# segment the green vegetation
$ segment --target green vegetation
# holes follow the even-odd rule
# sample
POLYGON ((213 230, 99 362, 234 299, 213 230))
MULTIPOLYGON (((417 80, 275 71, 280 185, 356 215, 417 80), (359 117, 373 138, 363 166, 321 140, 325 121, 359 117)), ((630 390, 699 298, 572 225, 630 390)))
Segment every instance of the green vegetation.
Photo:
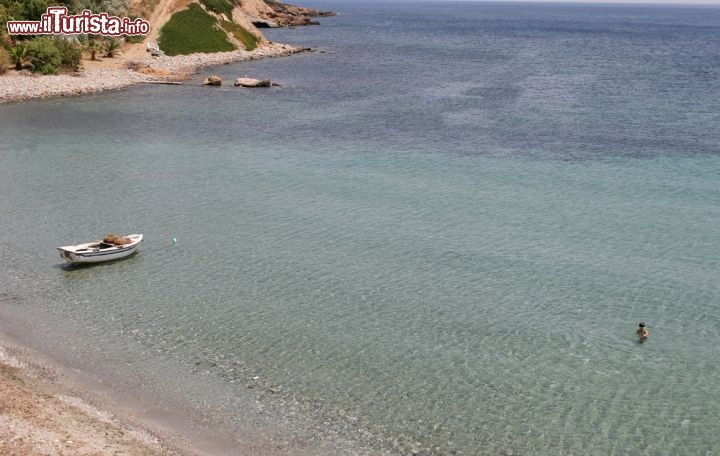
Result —
POLYGON ((28 68, 35 72, 47 75, 52 74, 58 74, 61 68, 77 71, 80 67, 82 54, 82 47, 77 43, 64 38, 53 38, 46 36, 40 36, 24 43, 19 43, 10 48, 8 56, 17 71, 23 68, 28 68))
POLYGON ((26 44, 17 44, 10 48, 9 53, 11 59, 13 64, 14 64, 15 70, 21 70, 23 65, 28 57, 27 48, 26 44))
POLYGON ((54 40, 46 36, 42 36, 31 41, 28 45, 28 52, 31 57, 31 63, 35 71, 44 74, 58 74, 61 65, 62 59, 60 51, 55 44, 54 40))
MULTIPOLYGON (((111 15, 122 16, 126 15, 130 10, 130 0, 0 0, 0 36, 6 32, 6 22, 12 20, 19 21, 23 21, 27 20, 34 21, 40 20, 42 14, 46 12, 48 6, 63 6, 67 7, 70 14, 80 13, 83 9, 88 9, 95 13, 106 12, 111 15)), ((157 0, 151 1, 157 3, 157 0)))
POLYGON ((60 53, 61 59, 61 67, 74 71, 78 71, 81 64, 82 50, 81 46, 66 39, 62 38, 54 39, 56 46, 60 53))
POLYGON ((233 35, 235 38, 243 44, 246 50, 250 51, 254 49, 258 46, 258 41, 257 37, 239 25, 233 22, 226 21, 222 21, 221 24, 222 28, 233 35))
POLYGON ((8 68, 8 64, 10 60, 8 53, 3 47, 0 47, 0 74, 4 74, 7 70, 8 68))
POLYGON ((115 51, 117 51, 120 47, 121 46, 119 42, 111 38, 108 38, 105 42, 103 46, 105 51, 105 57, 112 58, 114 57, 115 51))
MULTIPOLYGON (((70 14, 76 14, 81 12, 85 9, 89 9, 94 13, 106 12, 112 16, 126 16, 131 9, 130 0, 0 0, 0 36, 6 31, 6 25, 7 21, 23 21, 27 20, 34 21, 40 20, 42 14, 44 14, 49 6, 63 6, 67 7, 70 14)), ((143 2, 141 6, 147 7, 147 4, 151 4, 153 8, 158 0, 148 0, 143 2)))
POLYGON ((228 19, 232 19, 232 12, 234 5, 232 1, 228 0, 200 0, 202 4, 206 6, 206 8, 213 12, 217 14, 224 14, 228 19))
MULTIPOLYGON (((106 12, 111 15, 126 16, 130 8, 130 0, 0 0, 0 46, 4 47, 3 56, 13 65, 16 70, 27 69, 44 74, 57 74, 62 68, 77 71, 81 65, 83 47, 76 42, 59 37, 37 36, 10 36, 6 34, 6 22, 12 20, 39 20, 49 6, 66 6, 71 14, 76 14, 87 8, 95 13, 106 12)), ((119 46, 117 42, 113 44, 107 43, 104 49, 111 56, 119 46)), ((96 44, 87 47, 94 57, 99 48, 96 44)), ((85 36, 80 36, 81 40, 92 40, 85 36)), ((157 0, 150 0, 156 4, 157 0)), ((9 64, 3 61, 3 65, 9 64)))
MULTIPOLYGON (((131 9, 129 0, 67 0, 68 8, 71 13, 79 13, 86 9, 90 10, 94 13, 100 13, 105 12, 112 16, 127 16, 131 9)), ((57 3, 59 3, 56 1, 51 2, 53 6, 57 3)))
POLYGON ((19 14, 23 17, 15 20, 39 20, 42 14, 46 12, 48 6, 54 6, 54 4, 50 5, 46 0, 27 0, 20 2, 15 2, 8 0, 3 0, 3 2, 15 15, 19 14))
POLYGON ((0 0, 0 20, 3 26, 9 20, 40 20, 41 15, 46 12, 47 6, 67 6, 70 12, 76 11, 74 4, 83 0, 0 0))
POLYGON ((97 53, 102 50, 102 44, 92 36, 89 36, 86 41, 85 45, 85 49, 90 52, 90 61, 97 61, 97 53))
POLYGON ((194 3, 189 5, 188 9, 173 14, 171 18, 160 30, 159 44, 161 49, 168 55, 182 55, 200 52, 206 53, 232 51, 236 49, 227 39, 227 35, 224 30, 218 28, 215 19, 206 12, 200 5, 194 3))

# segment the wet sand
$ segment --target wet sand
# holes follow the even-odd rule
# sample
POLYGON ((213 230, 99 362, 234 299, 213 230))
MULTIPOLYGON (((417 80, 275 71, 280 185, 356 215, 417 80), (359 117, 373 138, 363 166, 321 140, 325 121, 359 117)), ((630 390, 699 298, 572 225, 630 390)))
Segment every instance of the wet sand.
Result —
POLYGON ((162 426, 150 424, 100 391, 92 391, 70 372, 65 371, 41 355, 19 346, 5 335, 0 334, 0 454, 24 456, 43 455, 156 455, 198 456, 204 453, 194 449, 185 438, 162 426))

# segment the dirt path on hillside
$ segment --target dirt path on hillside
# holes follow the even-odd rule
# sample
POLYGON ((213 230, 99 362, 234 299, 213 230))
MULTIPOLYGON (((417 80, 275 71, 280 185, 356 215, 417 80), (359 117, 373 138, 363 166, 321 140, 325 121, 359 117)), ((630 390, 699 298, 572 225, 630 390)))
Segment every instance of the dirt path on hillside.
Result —
POLYGON ((142 59, 149 57, 146 49, 147 43, 157 43, 159 36, 159 32, 162 27, 170 18, 173 11, 177 11, 185 7, 189 4, 190 0, 160 0, 156 6, 152 14, 149 18, 143 18, 151 24, 151 30, 142 43, 135 43, 127 44, 122 50, 122 54, 121 58, 124 60, 142 59))

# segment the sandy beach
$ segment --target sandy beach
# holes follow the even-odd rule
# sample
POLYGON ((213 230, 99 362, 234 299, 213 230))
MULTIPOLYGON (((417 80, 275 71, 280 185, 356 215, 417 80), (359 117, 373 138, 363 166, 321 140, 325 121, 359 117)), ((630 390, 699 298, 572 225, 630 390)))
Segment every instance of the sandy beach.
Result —
POLYGON ((151 405, 142 397, 130 396, 92 376, 62 364, 42 353, 26 347, 5 333, 0 332, 0 455, 7 456, 233 456, 280 456, 325 455, 329 453, 308 443, 295 440, 289 434, 278 440, 264 434, 237 436, 212 428, 187 416, 151 405))
POLYGON ((196 456, 204 453, 192 449, 186 440, 168 429, 142 422, 129 409, 121 407, 106 395, 83 386, 67 372, 37 354, 19 346, 4 335, 0 335, 0 454, 11 456, 70 455, 161 455, 196 456))
POLYGON ((137 53, 129 53, 127 57, 107 58, 96 61, 83 60, 83 68, 76 73, 43 76, 24 72, 10 71, 0 77, 0 103, 21 101, 31 99, 80 95, 121 88, 143 83, 175 81, 182 81, 201 67, 226 64, 271 57, 284 56, 304 51, 305 49, 277 43, 271 43, 260 46, 252 51, 241 50, 208 54, 194 54, 168 57, 168 56, 136 58, 137 53))
POLYGON ((262 437, 239 440, 235 437, 194 422, 192 417, 180 416, 171 411, 157 409, 139 397, 132 397, 122 393, 93 377, 62 364, 40 352, 25 347, 6 334, 0 332, 0 456, 104 456, 108 455, 139 456, 280 456, 309 454, 302 445, 273 442, 262 437))

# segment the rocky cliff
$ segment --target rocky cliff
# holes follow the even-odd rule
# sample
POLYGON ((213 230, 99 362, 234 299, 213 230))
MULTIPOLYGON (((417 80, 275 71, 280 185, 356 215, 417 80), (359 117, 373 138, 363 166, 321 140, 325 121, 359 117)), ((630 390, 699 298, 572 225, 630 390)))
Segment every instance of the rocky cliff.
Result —
POLYGON ((238 9, 243 11, 257 28, 267 28, 289 26, 317 25, 320 23, 312 19, 318 17, 325 17, 337 14, 329 11, 319 11, 314 9, 301 7, 283 3, 273 0, 243 0, 238 2, 238 9))
POLYGON ((267 44, 267 40, 259 29, 273 27, 314 25, 319 23, 312 18, 336 14, 282 3, 275 0, 159 0, 152 8, 153 2, 135 0, 136 11, 145 11, 153 30, 144 42, 149 43, 159 43, 162 50, 169 55, 188 54, 198 52, 220 52, 235 49, 253 50, 256 46, 267 44))

